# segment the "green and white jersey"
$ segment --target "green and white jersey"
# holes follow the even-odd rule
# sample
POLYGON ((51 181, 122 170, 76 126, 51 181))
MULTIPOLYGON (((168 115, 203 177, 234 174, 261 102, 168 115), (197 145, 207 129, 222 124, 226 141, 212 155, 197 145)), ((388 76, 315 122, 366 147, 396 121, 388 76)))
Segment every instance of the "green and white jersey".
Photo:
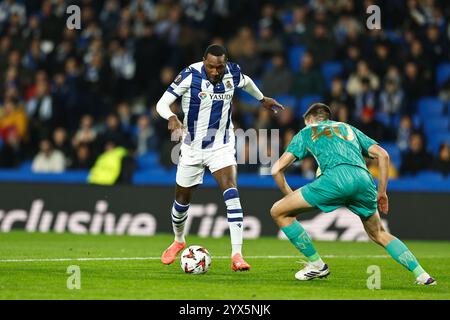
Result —
POLYGON ((368 156, 368 149, 377 142, 367 136, 359 130, 345 123, 328 120, 313 124, 306 127, 299 132, 294 137, 286 150, 294 155, 301 160, 310 154, 314 156, 319 166, 319 168, 317 176, 329 169, 342 164, 346 164, 359 167, 368 170, 363 155, 368 156))

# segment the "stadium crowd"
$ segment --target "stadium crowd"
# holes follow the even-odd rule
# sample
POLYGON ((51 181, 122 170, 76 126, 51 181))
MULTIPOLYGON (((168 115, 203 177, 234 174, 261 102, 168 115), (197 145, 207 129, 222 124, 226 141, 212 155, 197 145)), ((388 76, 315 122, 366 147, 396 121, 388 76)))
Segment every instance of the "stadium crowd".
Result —
MULTIPOLYGON (((378 141, 388 144, 393 153, 399 153, 399 161, 393 161, 391 176, 412 175, 425 170, 432 170, 448 176, 450 169, 450 9, 445 0, 387 0, 383 1, 329 0, 287 0, 283 1, 233 0, 82 0, 76 1, 54 0, 2 0, 0 8, 0 168, 17 168, 31 160, 34 172, 62 172, 69 169, 91 169, 100 155, 119 147, 124 148, 126 177, 138 168, 133 160, 149 153, 159 153, 161 170, 172 167, 170 152, 172 147, 166 121, 160 118, 155 111, 156 103, 181 69, 201 59, 205 47, 211 43, 225 44, 231 60, 239 64, 244 73, 256 80, 265 95, 278 98, 288 109, 278 116, 273 116, 240 93, 235 95, 233 106, 233 118, 236 128, 280 129, 280 149, 284 149, 296 132, 303 126, 301 112, 307 102, 318 99, 330 105, 337 120, 350 123, 378 141), (368 30, 366 7, 377 3, 381 8, 381 29, 368 30), (68 29, 66 8, 70 3, 81 7, 81 29, 68 29), (445 66, 449 69, 447 74, 440 72, 445 66), (436 103, 442 108, 433 112, 436 103), (431 116, 433 125, 426 126, 431 116)), ((312 178, 316 169, 315 159, 307 159, 291 172, 312 178)), ((257 165, 242 165, 238 169, 243 172, 256 172, 266 169, 257 165)), ((372 173, 376 176, 376 168, 371 160, 367 160, 372 173)), ((174 111, 180 113, 179 105, 173 105, 174 111)))

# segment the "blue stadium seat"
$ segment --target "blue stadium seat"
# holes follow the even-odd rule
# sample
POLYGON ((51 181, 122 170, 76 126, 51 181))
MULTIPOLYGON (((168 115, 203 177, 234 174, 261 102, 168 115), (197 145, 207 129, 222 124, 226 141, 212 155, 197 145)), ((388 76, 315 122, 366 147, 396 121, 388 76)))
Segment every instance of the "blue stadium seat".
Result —
POLYGON ((450 145, 450 133, 437 133, 430 136, 428 136, 428 150, 432 152, 435 156, 436 155, 438 154, 439 148, 442 143, 446 143, 450 145))
POLYGON ((376 120, 382 123, 386 126, 391 126, 391 120, 389 115, 381 112, 377 112, 375 115, 375 120, 376 120))
POLYGON ((296 72, 300 70, 301 60, 302 57, 306 50, 307 49, 303 46, 295 46, 290 49, 288 54, 289 64, 290 67, 293 72, 296 72))
POLYGON ((326 84, 327 88, 329 89, 331 88, 331 84, 334 77, 341 74, 343 70, 343 67, 341 63, 336 61, 327 61, 329 62, 324 62, 321 67, 321 72, 326 84))
POLYGON ((148 152, 146 153, 141 155, 137 157, 136 161, 139 169, 150 169, 156 167, 154 166, 159 166, 159 152, 148 152))
POLYGON ((238 93, 239 98, 240 102, 246 105, 253 106, 255 107, 259 105, 259 101, 257 100, 252 96, 246 92, 242 90, 239 90, 238 93))
POLYGON ((323 102, 323 98, 321 96, 317 95, 308 95, 301 98, 299 99, 296 108, 296 116, 298 117, 302 117, 311 104, 318 102, 323 102))
POLYGON ((436 83, 438 87, 441 87, 449 78, 450 80, 450 63, 440 63, 436 68, 436 83))
POLYGON ((278 96, 274 97, 274 99, 284 106, 287 107, 295 108, 297 99, 293 96, 287 95, 281 95, 283 96, 278 96))
POLYGON ((424 118, 428 118, 430 116, 439 116, 443 114, 444 112, 444 102, 439 99, 435 97, 423 97, 425 98, 421 98, 418 102, 418 111, 420 115, 424 118))
POLYGON ((396 167, 394 168, 399 169, 401 165, 401 152, 395 142, 388 142, 386 143, 381 143, 380 146, 385 149, 388 153, 390 157, 391 163, 396 167))
POLYGON ((422 180, 423 183, 439 181, 444 180, 444 176, 441 173, 432 171, 422 171, 418 173, 417 172, 416 178, 422 180))
POLYGON ((21 171, 27 172, 31 172, 32 170, 32 162, 31 160, 29 161, 25 161, 20 164, 19 169, 21 171))
POLYGON ((424 122, 424 128, 427 135, 431 138, 432 138, 434 134, 439 133, 446 133, 450 132, 449 129, 449 118, 445 117, 429 117, 431 118, 427 118, 424 122))

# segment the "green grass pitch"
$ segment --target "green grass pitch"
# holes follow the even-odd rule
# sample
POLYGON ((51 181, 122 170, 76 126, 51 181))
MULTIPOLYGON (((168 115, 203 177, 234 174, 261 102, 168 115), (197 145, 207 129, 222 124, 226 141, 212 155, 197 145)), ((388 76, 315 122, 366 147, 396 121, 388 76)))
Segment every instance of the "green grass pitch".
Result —
POLYGON ((244 241, 244 253, 252 267, 250 272, 235 273, 231 271, 230 246, 228 237, 217 239, 188 236, 188 244, 204 245, 213 256, 211 269, 204 275, 191 275, 183 273, 178 262, 168 266, 163 266, 159 260, 160 254, 173 239, 169 234, 150 237, 107 236, 26 233, 17 232, 0 233, 0 299, 162 299, 179 300, 188 299, 199 300, 220 299, 235 300, 320 299, 450 299, 450 242, 429 242, 405 241, 424 267, 438 280, 438 286, 428 287, 414 285, 414 276, 388 257, 385 251, 372 243, 350 242, 316 242, 316 248, 329 265, 331 272, 329 278, 305 282, 295 281, 294 274, 300 267, 298 261, 301 257, 288 241, 271 238, 244 241), (381 273, 381 290, 371 290, 367 289, 367 280, 371 275, 366 271, 370 265, 379 266, 381 273), (66 272, 70 265, 79 266, 81 285, 80 290, 67 288, 67 279, 72 275, 66 272))

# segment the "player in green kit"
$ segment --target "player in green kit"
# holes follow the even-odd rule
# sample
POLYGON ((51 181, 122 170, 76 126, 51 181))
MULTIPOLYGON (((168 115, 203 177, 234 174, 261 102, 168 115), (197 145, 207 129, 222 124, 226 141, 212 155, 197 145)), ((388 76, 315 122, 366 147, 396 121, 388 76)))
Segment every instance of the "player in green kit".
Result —
POLYGON ((389 159, 388 153, 373 140, 357 129, 345 123, 331 121, 331 112, 328 106, 317 102, 311 106, 304 115, 306 127, 297 134, 292 140, 286 151, 274 165, 272 169, 272 174, 277 184, 285 196, 271 207, 271 214, 274 220, 294 246, 305 255, 308 261, 304 268, 296 273, 295 277, 299 280, 307 280, 326 277, 330 272, 328 266, 324 263, 312 244, 312 240, 295 217, 299 214, 313 208, 318 208, 325 212, 330 212, 340 207, 346 207, 354 213, 359 216, 369 237, 376 243, 384 247, 391 256, 415 275, 416 283, 424 285, 433 285, 437 282, 422 268, 415 257, 409 250, 404 243, 386 231, 381 224, 378 210, 384 214, 388 214, 388 198, 386 193, 388 177, 389 159), (285 178, 284 171, 297 159, 301 160, 308 155, 313 155, 319 164, 317 179, 297 190, 293 191, 288 184, 285 178), (366 166, 363 155, 377 159, 380 171, 380 177, 377 190, 373 179, 366 166))

